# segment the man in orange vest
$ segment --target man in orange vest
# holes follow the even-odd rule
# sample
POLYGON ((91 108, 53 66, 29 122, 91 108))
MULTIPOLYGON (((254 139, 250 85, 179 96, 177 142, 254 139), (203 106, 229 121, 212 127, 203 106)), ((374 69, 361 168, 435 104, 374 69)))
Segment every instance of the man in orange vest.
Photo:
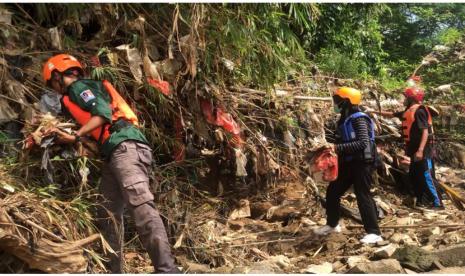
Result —
POLYGON ((443 205, 435 185, 434 164, 433 160, 435 148, 434 150, 433 124, 432 117, 429 108, 421 104, 424 97, 424 91, 416 87, 407 87, 403 94, 405 98, 404 103, 406 109, 401 112, 371 112, 389 117, 397 117, 401 119, 402 123, 402 134, 405 144, 406 155, 410 157, 410 166, 409 171, 410 181, 413 185, 414 191, 418 206, 430 207, 433 209, 442 209, 443 205))
POLYGON ((123 99, 109 82, 83 79, 83 70, 81 65, 75 57, 65 54, 61 54, 51 57, 45 64, 43 70, 43 76, 47 85, 63 96, 62 101, 63 110, 67 111, 82 127, 72 135, 55 128, 48 130, 45 134, 55 134, 59 143, 73 144, 78 142, 85 137, 90 136, 98 141, 104 161, 99 189, 105 200, 102 205, 113 214, 117 224, 106 214, 101 216, 102 228, 104 235, 116 253, 110 255, 109 267, 112 273, 123 273, 122 250, 124 233, 123 220, 123 214, 124 206, 128 207, 134 219, 139 238, 149 255, 157 273, 181 273, 176 266, 172 255, 165 228, 159 214, 154 205, 154 197, 149 188, 149 174, 151 170, 152 158, 152 152, 145 137, 137 127, 138 121, 136 116, 123 99))

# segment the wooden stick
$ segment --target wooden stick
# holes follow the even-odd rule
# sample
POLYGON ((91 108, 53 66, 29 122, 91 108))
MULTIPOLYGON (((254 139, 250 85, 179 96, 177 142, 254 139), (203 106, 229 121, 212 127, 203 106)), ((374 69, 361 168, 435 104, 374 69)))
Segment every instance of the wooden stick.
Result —
POLYGON ((251 93, 264 95, 268 94, 264 91, 262 91, 249 88, 241 87, 236 87, 232 86, 228 88, 233 91, 240 92, 251 93))
POLYGON ((276 243, 283 242, 289 242, 297 240, 294 238, 291 239, 285 239, 273 240, 267 241, 255 242, 242 244, 236 245, 224 245, 222 246, 232 247, 230 248, 237 247, 248 246, 252 245, 256 245, 272 243, 278 242, 276 243))
POLYGON ((449 193, 456 199, 462 202, 463 203, 465 203, 465 199, 460 196, 458 192, 444 183, 438 181, 439 186, 441 187, 449 193))
POLYGON ((37 229, 47 235, 61 242, 68 242, 62 238, 58 236, 46 229, 29 220, 23 215, 18 212, 14 212, 13 214, 18 218, 24 222, 24 223, 37 229))
POLYGON ((268 244, 270 243, 289 242, 296 241, 295 237, 291 239, 287 239, 271 240, 267 241, 255 242, 241 244, 235 245, 230 245, 229 243, 221 244, 217 245, 219 246, 210 246, 196 247, 184 246, 180 246, 181 248, 200 249, 207 249, 218 250, 222 249, 226 247, 230 248, 241 247, 249 246, 254 245, 268 244))
POLYGON ((302 96, 296 95, 298 96, 293 96, 294 99, 299 100, 306 100, 323 101, 332 101, 332 97, 323 97, 307 96, 302 96))
POLYGON ((315 258, 322 249, 323 249, 324 245, 323 245, 313 254, 312 258, 315 258))
POLYGON ((55 239, 62 242, 66 242, 66 240, 65 240, 51 232, 44 228, 40 226, 29 220, 23 220, 23 222, 33 227, 37 228, 37 229, 45 234, 46 234, 55 239))
POLYGON ((97 233, 83 239, 79 240, 73 242, 70 247, 66 248, 68 249, 80 247, 82 247, 91 243, 101 238, 100 234, 97 234, 97 233))
MULTIPOLYGON (((412 224, 414 225, 389 225, 379 226, 379 228, 390 229, 399 229, 418 228, 432 228, 437 227, 444 228, 451 227, 449 228, 461 227, 465 227, 465 224, 447 224, 427 225, 418 225, 412 224)), ((348 229, 355 229, 362 228, 365 226, 361 225, 349 225, 345 227, 348 229)))
MULTIPOLYGON (((294 99, 299 100, 306 100, 325 101, 332 101, 332 97, 322 97, 310 96, 298 95, 294 95, 290 94, 292 95, 275 95, 279 97, 290 96, 294 99)), ((255 94, 266 95, 267 93, 268 92, 248 88, 240 87, 230 87, 228 88, 232 90, 238 92, 252 93, 255 94)))
POLYGON ((42 28, 31 16, 31 15, 24 10, 20 5, 16 4, 15 4, 17 8, 19 8, 24 15, 29 19, 30 19, 35 26, 40 29, 42 28))
POLYGON ((10 101, 12 101, 21 105, 23 105, 27 107, 29 107, 37 111, 37 110, 33 105, 19 101, 20 100, 16 100, 10 97, 4 95, 0 95, 0 97, 10 101))

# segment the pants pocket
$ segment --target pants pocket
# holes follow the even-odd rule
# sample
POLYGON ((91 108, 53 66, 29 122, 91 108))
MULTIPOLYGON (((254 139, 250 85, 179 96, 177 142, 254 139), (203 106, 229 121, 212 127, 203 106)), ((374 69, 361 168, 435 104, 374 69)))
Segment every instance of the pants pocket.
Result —
POLYGON ((149 189, 148 182, 144 181, 145 182, 140 182, 124 187, 123 189, 129 203, 133 206, 138 206, 143 204, 154 200, 154 196, 153 195, 150 191, 149 189))
POLYGON ((138 153, 138 157, 141 163, 142 163, 147 166, 151 166, 152 164, 152 154, 151 150, 144 148, 138 148, 137 153, 138 153))
POLYGON ((110 160, 120 159, 124 159, 127 154, 128 150, 126 143, 124 143, 124 142, 120 144, 115 148, 110 157, 110 160))

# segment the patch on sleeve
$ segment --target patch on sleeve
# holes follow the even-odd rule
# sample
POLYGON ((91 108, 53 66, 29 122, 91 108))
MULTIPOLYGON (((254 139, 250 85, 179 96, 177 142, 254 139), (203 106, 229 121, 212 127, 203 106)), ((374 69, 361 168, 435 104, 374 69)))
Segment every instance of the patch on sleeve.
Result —
POLYGON ((87 103, 89 101, 96 98, 92 92, 92 91, 88 89, 89 90, 86 90, 80 93, 81 98, 87 103))

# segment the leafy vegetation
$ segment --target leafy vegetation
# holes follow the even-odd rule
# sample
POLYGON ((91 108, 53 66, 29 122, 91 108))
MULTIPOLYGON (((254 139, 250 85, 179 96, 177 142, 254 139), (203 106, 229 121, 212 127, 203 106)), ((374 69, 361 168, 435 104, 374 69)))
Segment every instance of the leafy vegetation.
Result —
POLYGON ((221 64, 226 60, 230 60, 237 68, 232 75, 232 82, 237 81, 260 85, 270 86, 279 81, 287 78, 288 74, 303 70, 310 65, 300 40, 297 28, 304 29, 310 28, 316 19, 318 11, 313 4, 233 4, 226 5, 208 5, 205 11, 209 16, 206 25, 205 37, 207 41, 203 52, 204 56, 203 63, 204 69, 204 75, 209 75, 213 72, 218 72, 222 81, 225 74, 229 77, 221 64))
MULTIPOLYGON (((465 23, 465 5, 456 3, 414 4, 410 3, 392 4, 347 4, 306 3, 300 4, 288 3, 258 4, 130 4, 82 4, 37 4, 7 5, 11 10, 20 9, 15 15, 25 20, 32 20, 42 28, 63 27, 65 34, 64 47, 68 49, 79 47, 79 40, 89 40, 85 37, 107 28, 103 21, 95 18, 106 17, 114 19, 124 14, 124 20, 134 20, 143 14, 150 30, 161 34, 170 28, 178 38, 161 36, 157 43, 167 43, 169 52, 175 49, 173 42, 185 35, 192 34, 189 43, 193 45, 191 60, 198 60, 197 67, 188 69, 193 77, 208 78, 219 84, 245 83, 249 86, 269 88, 274 84, 299 76, 309 75, 314 64, 325 74, 337 77, 359 79, 378 79, 387 91, 395 89, 398 84, 405 81, 436 44, 451 45, 461 40, 465 23), (78 21, 83 29, 78 28, 78 21)), ((143 50, 142 37, 131 30, 116 26, 115 33, 130 34, 131 41, 116 40, 102 46, 109 46, 113 43, 128 43, 143 50)), ((116 78, 110 67, 92 73, 95 78, 107 77, 116 78)), ((429 69, 428 75, 448 74, 448 69, 438 65, 436 74, 429 69)))
POLYGON ((387 54, 385 61, 389 64, 393 65, 392 76, 398 79, 406 79, 406 69, 410 70, 419 64, 424 56, 431 52, 434 46, 438 44, 452 44, 460 39, 464 34, 463 29, 465 22, 465 6, 462 4, 450 3, 443 3, 439 4, 395 4, 389 5, 389 9, 379 22, 382 27, 382 33, 384 37, 384 44, 383 48, 387 54))
POLYGON ((320 66, 320 69, 327 73, 331 74, 330 75, 342 78, 363 78, 366 73, 367 68, 365 63, 361 60, 352 58, 346 54, 342 53, 335 49, 327 49, 325 48, 320 51, 315 60, 320 66))
MULTIPOLYGON (((318 96, 326 95, 327 78, 343 78, 339 83, 360 85, 367 89, 379 89, 394 94, 404 87, 406 79, 417 69, 428 92, 427 99, 448 103, 465 102, 464 83, 465 61, 445 57, 454 55, 458 45, 463 45, 465 12, 462 4, 323 4, 319 3, 225 4, 126 4, 0 4, 0 8, 12 11, 13 21, 8 25, 1 22, 0 43, 5 54, 0 61, 13 64, 10 73, 22 67, 19 60, 12 60, 11 55, 27 55, 35 65, 24 71, 27 77, 14 76, 29 89, 23 93, 29 98, 44 91, 39 71, 45 59, 56 53, 66 51, 81 59, 92 79, 109 79, 135 108, 142 123, 141 127, 155 152, 157 169, 153 174, 159 185, 153 187, 162 212, 171 221, 183 222, 169 231, 180 233, 179 240, 192 247, 205 242, 192 240, 191 230, 197 226, 189 222, 190 210, 202 213, 202 208, 214 202, 214 208, 226 210, 227 204, 211 197, 206 186, 212 181, 236 187, 244 178, 236 179, 234 160, 239 152, 232 152, 229 143, 236 137, 208 124, 205 119, 208 113, 228 112, 241 127, 247 144, 257 146, 246 150, 250 157, 264 153, 267 172, 274 170, 272 162, 289 167, 286 153, 294 150, 280 140, 294 140, 298 143, 305 143, 302 121, 309 121, 307 117, 296 116, 296 111, 288 105, 288 95, 296 88, 318 96), (423 58, 439 44, 448 49, 433 58, 441 59, 420 68, 423 58), (282 97, 261 91, 270 89, 277 83, 282 97), (170 89, 156 86, 158 75, 169 83, 170 89), (452 83, 452 88, 441 95, 435 87, 452 83), (197 196, 207 199, 210 203, 202 205, 197 196), (186 159, 179 162, 176 157, 185 153, 186 159)), ((52 158, 55 184, 44 178, 40 158, 31 163, 11 156, 0 147, 3 165, 14 175, 24 176, 29 186, 24 192, 37 194, 37 202, 52 202, 56 196, 69 201, 55 206, 49 220, 61 221, 60 208, 71 212, 75 233, 93 232, 90 214, 95 207, 98 175, 86 173, 96 173, 98 161, 85 158, 70 161, 60 154, 52 158)), ((329 115, 325 105, 312 110, 302 105, 305 114, 329 115)), ((0 144, 15 143, 4 132, 0 132, 0 144)), ((98 256, 89 251, 90 256, 98 263, 98 256)), ((192 251, 194 259, 203 254, 192 251)), ((218 186, 218 193, 223 194, 223 186, 218 186)), ((5 186, 7 191, 17 187, 5 186)))

